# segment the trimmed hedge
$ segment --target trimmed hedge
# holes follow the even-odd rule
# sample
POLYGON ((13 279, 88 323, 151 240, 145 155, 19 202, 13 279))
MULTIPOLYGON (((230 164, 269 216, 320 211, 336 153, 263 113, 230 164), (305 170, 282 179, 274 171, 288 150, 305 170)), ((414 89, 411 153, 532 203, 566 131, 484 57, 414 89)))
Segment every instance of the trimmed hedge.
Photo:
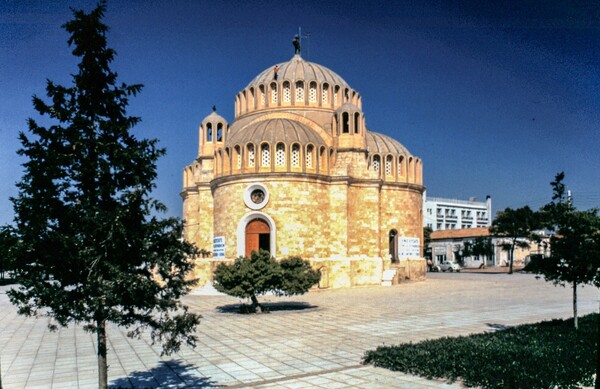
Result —
POLYGON ((596 363, 596 347, 598 320, 598 314, 592 314, 580 318, 580 330, 573 329, 573 320, 555 320, 529 325, 523 325, 496 332, 424 341, 416 344, 411 343, 394 346, 382 346, 373 351, 367 351, 362 363, 426 377, 430 379, 443 379, 453 382, 459 379, 465 386, 478 386, 484 388, 577 388, 581 386, 592 386, 596 363))

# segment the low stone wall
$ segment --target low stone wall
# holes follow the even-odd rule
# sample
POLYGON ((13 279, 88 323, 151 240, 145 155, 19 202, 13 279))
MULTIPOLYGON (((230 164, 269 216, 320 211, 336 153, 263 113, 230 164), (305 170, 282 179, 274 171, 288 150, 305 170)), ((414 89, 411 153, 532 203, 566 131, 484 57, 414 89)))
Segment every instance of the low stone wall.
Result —
MULTIPOLYGON (((393 265, 381 258, 357 257, 355 258, 329 258, 325 259, 315 258, 309 259, 313 268, 321 271, 321 279, 317 287, 321 289, 336 288, 345 288, 358 286, 381 285, 383 271, 392 268, 396 268, 397 273, 394 284, 406 280, 424 280, 426 272, 426 260, 405 260, 393 265)), ((213 280, 213 274, 219 263, 232 263, 233 259, 202 258, 197 260, 192 276, 199 279, 198 288, 213 280)))

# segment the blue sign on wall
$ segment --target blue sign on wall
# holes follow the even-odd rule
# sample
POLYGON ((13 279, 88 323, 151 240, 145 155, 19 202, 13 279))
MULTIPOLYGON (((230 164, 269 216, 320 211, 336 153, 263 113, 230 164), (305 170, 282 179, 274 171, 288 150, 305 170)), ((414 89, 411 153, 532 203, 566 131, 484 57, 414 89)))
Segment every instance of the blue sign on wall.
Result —
POLYGON ((224 258, 225 256, 225 237, 221 236, 217 237, 213 237, 213 257, 216 258, 224 258))

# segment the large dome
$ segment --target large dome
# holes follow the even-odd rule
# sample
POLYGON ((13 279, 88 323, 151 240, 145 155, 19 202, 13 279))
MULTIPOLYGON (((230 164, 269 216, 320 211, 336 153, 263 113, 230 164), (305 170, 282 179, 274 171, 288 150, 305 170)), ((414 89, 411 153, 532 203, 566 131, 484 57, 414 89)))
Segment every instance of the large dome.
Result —
POLYGON ((267 69, 262 72, 250 82, 246 88, 255 87, 262 85, 267 85, 274 80, 274 69, 276 65, 278 69, 277 76, 277 80, 287 80, 293 82, 297 80, 301 80, 305 82, 316 81, 319 85, 326 83, 339 86, 343 88, 350 88, 345 80, 336 73, 322 65, 306 61, 299 55, 294 55, 294 57, 287 62, 279 63, 267 69))

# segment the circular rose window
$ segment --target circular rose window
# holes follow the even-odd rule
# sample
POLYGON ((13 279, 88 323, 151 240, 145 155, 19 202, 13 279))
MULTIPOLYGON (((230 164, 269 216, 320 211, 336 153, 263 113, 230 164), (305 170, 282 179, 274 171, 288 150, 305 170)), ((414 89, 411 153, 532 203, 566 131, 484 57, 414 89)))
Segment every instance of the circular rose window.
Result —
POLYGON ((244 193, 244 201, 246 206, 251 209, 256 210, 264 208, 268 202, 269 198, 269 193, 266 187, 262 184, 253 184, 248 187, 244 193))

